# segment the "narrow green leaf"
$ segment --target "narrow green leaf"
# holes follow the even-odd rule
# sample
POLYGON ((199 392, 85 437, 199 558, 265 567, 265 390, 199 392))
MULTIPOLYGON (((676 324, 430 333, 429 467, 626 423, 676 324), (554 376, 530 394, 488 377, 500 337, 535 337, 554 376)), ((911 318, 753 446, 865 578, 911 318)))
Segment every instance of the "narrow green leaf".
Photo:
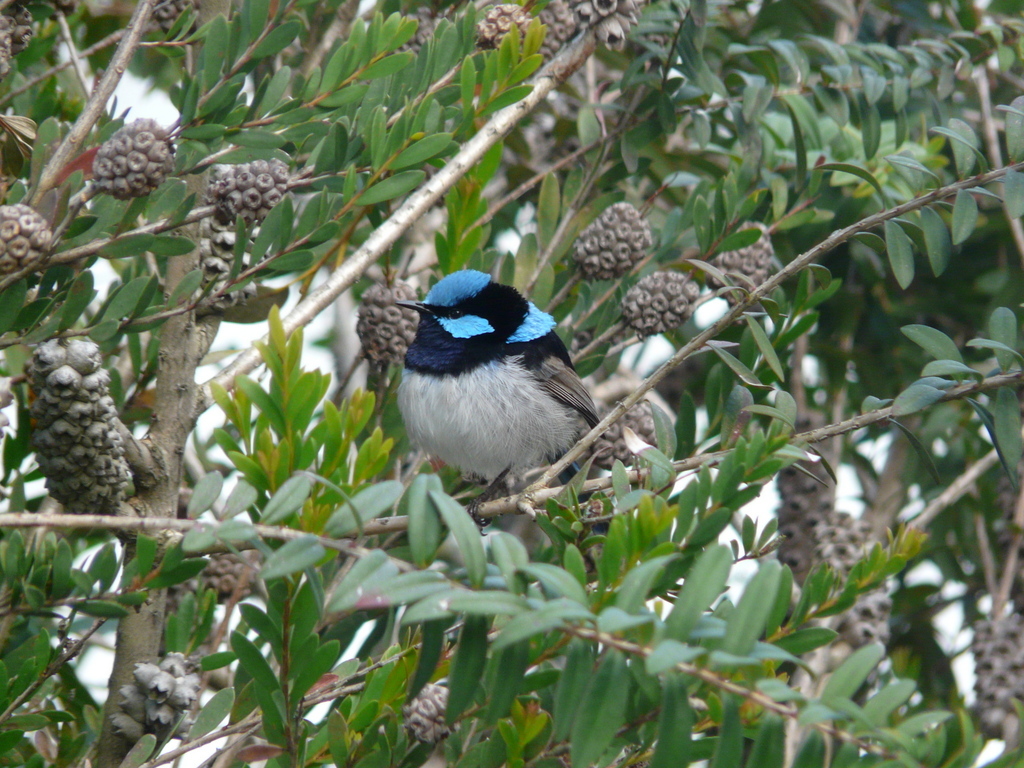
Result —
POLYGON ((228 520, 245 511, 255 503, 258 497, 258 493, 254 487, 244 480, 239 479, 227 500, 221 512, 221 519, 228 520))
POLYGON ((316 536, 308 535, 287 542, 269 556, 260 571, 261 578, 268 580, 289 575, 313 566, 326 554, 326 550, 317 540, 316 536))
POLYGON ((775 602, 781 576, 781 563, 773 560, 763 562, 758 572, 748 584, 736 608, 727 620, 726 637, 722 647, 723 651, 739 656, 748 654, 764 630, 770 612, 775 602))
POLYGON ((773 642, 778 647, 797 656, 799 656, 829 643, 839 634, 834 630, 823 627, 807 627, 796 631, 773 642))
POLYGON ((903 416, 917 412, 941 400, 945 395, 944 391, 928 384, 918 382, 913 384, 897 396, 892 405, 892 416, 903 416))
POLYGON ((1008 215, 1014 218, 1018 218, 1024 215, 1024 174, 1014 170, 1009 170, 1005 175, 1003 179, 1004 189, 1004 203, 1008 215))
POLYGON ((850 699, 864 683, 870 673, 885 656, 885 649, 880 643, 872 643, 858 649, 847 658, 830 676, 822 693, 821 700, 827 704, 833 700, 850 699))
POLYGON ((885 197, 881 185, 871 173, 864 169, 854 165, 845 163, 824 163, 815 167, 811 170, 815 172, 822 171, 831 171, 845 173, 855 176, 869 183, 878 193, 884 201, 885 197))
POLYGON ((408 170, 393 175, 375 184, 361 194, 357 202, 362 205, 372 205, 398 197, 409 192, 420 184, 426 176, 423 170, 408 170))
POLYGON ((553 172, 547 174, 542 182, 539 194, 537 215, 538 225, 538 235, 540 246, 545 247, 550 243, 558 224, 560 209, 560 190, 557 175, 553 172))
POLYGON ((254 49, 251 55, 253 60, 274 56, 290 44, 301 29, 300 21, 292 20, 273 28, 254 49))
POLYGON ((211 471, 197 482, 193 489, 192 496, 189 500, 186 514, 188 518, 195 519, 199 515, 211 509, 219 497, 223 486, 223 477, 220 472, 211 471))
POLYGON ((1014 163, 1024 160, 1024 96, 1018 96, 1010 104, 1011 109, 1003 109, 1006 113, 1005 119, 1006 141, 1010 161, 1014 163))
POLYGON ((785 381, 785 374, 780 361, 766 333, 757 320, 749 315, 745 315, 746 322, 751 331, 758 348, 767 364, 780 381, 785 381))
MULTIPOLYGON (((1016 391, 1008 387, 998 389, 994 411, 995 436, 1001 453, 1005 459, 1006 464, 1011 467, 1017 467, 1021 460, 1024 449, 1022 438, 1021 410, 1016 391)), ((1017 479, 1011 475, 1012 480, 1017 479)))
POLYGON ((739 711, 739 703, 737 697, 730 695, 724 697, 724 713, 713 758, 710 763, 709 768, 730 768, 741 765, 745 743, 743 736, 743 727, 739 711))
POLYGON ((226 688, 215 693, 213 697, 201 707, 192 726, 189 730, 188 737, 190 741, 205 735, 215 729, 229 714, 234 702, 234 688, 226 688))
POLYGON ((154 751, 157 744, 157 739, 155 735, 151 734, 144 734, 139 741, 135 743, 124 758, 119 764, 119 768, 137 768, 147 761, 154 751))
POLYGON ((486 559, 481 536, 476 524, 462 507, 448 495, 441 492, 432 490, 427 493, 433 505, 455 538, 464 561, 466 570, 471 584, 476 587, 482 586, 486 573, 486 559))
POLYGON ((360 73, 359 78, 367 80, 371 80, 392 75, 400 71, 410 64, 416 56, 412 51, 405 52, 389 55, 372 64, 360 73))
POLYGON ((691 743, 694 715, 689 705, 687 679, 681 675, 675 674, 666 676, 662 688, 661 710, 658 721, 657 742, 649 768, 674 768, 690 765, 691 743))
POLYGON ((476 616, 466 617, 452 663, 449 678, 449 697, 446 712, 446 718, 449 723, 453 723, 472 701, 480 684, 486 660, 487 650, 487 634, 490 624, 489 618, 476 616))
POLYGON ((930 454, 921 441, 912 431, 896 419, 891 419, 889 422, 898 428, 914 449, 921 461, 937 484, 941 484, 942 481, 939 475, 938 471, 930 454))
POLYGON ((93 275, 91 271, 85 270, 73 282, 60 312, 60 321, 57 330, 66 330, 75 324, 96 295, 93 285, 93 275))
POLYGON ((925 325, 913 324, 904 326, 900 329, 904 335, 925 350, 929 355, 938 360, 954 360, 958 362, 963 362, 960 352, 953 340, 937 329, 925 325))
POLYGON ((701 616, 723 591, 731 569, 733 558, 728 548, 720 545, 714 545, 704 551, 693 566, 685 582, 665 623, 666 636, 682 642, 686 642, 701 616))
POLYGON ((901 288, 906 289, 912 281, 914 276, 914 268, 913 245, 909 237, 897 222, 890 220, 885 222, 884 227, 887 252, 893 274, 901 288))
POLYGON ((609 746, 625 720, 626 708, 629 701, 630 678, 624 657, 617 650, 609 650, 595 674, 590 678, 575 718, 571 734, 570 753, 573 768, 586 768, 595 762, 609 746))
MULTIPOLYGON (((1013 311, 1006 307, 997 307, 991 314, 989 322, 989 332, 992 340, 1004 345, 1011 350, 1016 350, 1018 346, 1017 320, 1013 311)), ((1015 359, 1014 354, 996 349, 995 354, 1001 370, 1006 371, 1012 369, 1015 359)))
POLYGON ((921 212, 921 223, 928 257, 934 275, 939 276, 945 271, 952 255, 953 246, 949 231, 942 217, 933 208, 924 208, 921 212))
POLYGON ((418 140, 402 151, 390 165, 391 170, 397 170, 414 165, 418 165, 444 151, 452 142, 452 133, 438 133, 418 140))
POLYGON ((965 190, 960 190, 956 196, 954 204, 952 222, 952 240, 955 246, 965 242, 973 232, 977 224, 978 216, 977 204, 972 194, 965 190))
POLYGON ((259 650, 251 641, 238 631, 233 631, 231 637, 231 646, 238 658, 240 666, 252 677, 257 686, 267 691, 280 690, 280 685, 277 676, 259 650))
POLYGON ((302 507, 312 490, 312 482, 308 477, 301 475, 296 475, 285 481, 267 504, 261 515, 260 522, 268 525, 278 523, 298 511, 302 507))

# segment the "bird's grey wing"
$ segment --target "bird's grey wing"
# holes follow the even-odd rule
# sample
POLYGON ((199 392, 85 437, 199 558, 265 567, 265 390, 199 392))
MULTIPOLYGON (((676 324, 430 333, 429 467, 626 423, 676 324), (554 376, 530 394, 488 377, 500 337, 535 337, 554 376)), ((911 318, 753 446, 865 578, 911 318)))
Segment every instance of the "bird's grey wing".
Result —
POLYGON ((557 357, 547 357, 537 371, 541 386, 555 399, 579 412, 591 428, 599 423, 595 405, 590 395, 576 371, 557 357))

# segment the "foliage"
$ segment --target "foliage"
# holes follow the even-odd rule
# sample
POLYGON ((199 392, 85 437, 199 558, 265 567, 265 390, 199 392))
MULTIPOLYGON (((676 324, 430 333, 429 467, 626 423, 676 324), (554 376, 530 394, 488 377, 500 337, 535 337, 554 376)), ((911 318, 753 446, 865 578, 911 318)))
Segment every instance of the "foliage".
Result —
POLYGON ((646 5, 624 51, 597 50, 586 29, 547 67, 543 17, 488 51, 476 49, 477 4, 290 0, 204 0, 164 30, 147 22, 155 0, 129 4, 30 4, 35 35, 0 84, 3 204, 29 203, 53 226, 54 244, 45 262, 0 275, 0 404, 5 406, 0 524, 0 766, 198 764, 194 749, 214 742, 227 764, 417 766, 434 757, 464 768, 617 765, 801 766, 958 766, 1019 764, 1024 713, 1007 702, 1005 729, 994 732, 951 669, 971 634, 948 641, 948 606, 958 608, 966 628, 1021 611, 1024 504, 1020 503, 1024 173, 1024 27, 1012 2, 993 0, 984 12, 956 0, 827 4, 657 0, 646 5), (338 297, 350 307, 374 281, 410 280, 420 289, 461 268, 485 269, 554 315, 582 373, 610 407, 607 422, 522 494, 483 505, 486 517, 509 512, 483 536, 463 508, 467 489, 451 469, 430 468, 405 438, 394 399, 400 368, 366 370, 344 308, 328 331, 320 321, 338 297), (33 451, 26 364, 36 343, 84 337, 100 345, 135 481, 118 515, 64 515, 46 493, 33 451), (175 174, 149 196, 126 201, 97 194, 89 182, 95 148, 147 107, 106 102, 124 63, 174 103, 175 174), (774 553, 795 546, 764 492, 796 476, 825 480, 826 508, 837 505, 829 475, 875 535, 839 566, 818 547, 804 576, 774 553), (139 663, 183 652, 203 675, 203 708, 183 719, 180 740, 127 737, 110 722, 139 663), (199 253, 215 208, 203 195, 212 166, 275 159, 289 164, 290 191, 262 222, 225 225, 228 271, 212 279, 199 253), (622 280, 584 282, 573 260, 574 239, 612 203, 636 204, 654 229, 654 249, 622 280), (701 285, 701 310, 683 326, 649 341, 634 337, 619 315, 627 289, 658 269, 680 271, 701 285), (654 436, 609 472, 545 487, 643 396, 653 398, 654 436), (447 687, 446 740, 431 746, 406 725, 418 692, 438 680, 447 687), (723 271, 715 256, 757 245, 766 223, 777 263, 766 282, 723 271), (894 603, 882 642, 851 643, 843 627, 881 589, 894 603), (211 559, 256 552, 239 566, 226 592, 208 578, 211 559), (113 644, 113 678, 103 696, 84 669, 113 644), (313 347, 332 351, 339 379, 312 366, 313 347), (256 325, 262 341, 240 342, 233 323, 256 325), (233 360, 204 382, 201 363, 233 360))

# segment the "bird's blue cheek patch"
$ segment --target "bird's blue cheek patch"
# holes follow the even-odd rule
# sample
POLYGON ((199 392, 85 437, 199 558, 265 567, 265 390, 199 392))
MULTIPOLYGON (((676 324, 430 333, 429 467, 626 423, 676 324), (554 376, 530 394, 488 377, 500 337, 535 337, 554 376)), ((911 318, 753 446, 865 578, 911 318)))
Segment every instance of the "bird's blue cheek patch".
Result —
POLYGON ((552 316, 540 310, 531 303, 529 311, 526 317, 514 334, 509 337, 508 343, 533 341, 544 336, 554 328, 556 323, 552 316))
POLYGON ((466 339, 493 332, 494 328, 487 320, 482 317, 474 315, 467 315, 457 318, 450 318, 438 317, 438 322, 452 337, 466 339))

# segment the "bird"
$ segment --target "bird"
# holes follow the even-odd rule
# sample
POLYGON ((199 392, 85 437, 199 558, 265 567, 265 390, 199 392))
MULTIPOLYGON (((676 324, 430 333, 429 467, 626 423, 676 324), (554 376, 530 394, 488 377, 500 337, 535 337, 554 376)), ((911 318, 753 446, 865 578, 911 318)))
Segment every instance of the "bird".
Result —
POLYGON ((439 280, 421 302, 399 300, 396 304, 415 310, 421 317, 415 336, 407 351, 397 400, 410 440, 433 457, 489 485, 469 506, 470 515, 482 525, 475 511, 481 502, 493 498, 507 476, 556 461, 578 440, 581 434, 599 423, 594 401, 574 368, 565 344, 554 330, 556 322, 511 286, 496 282, 485 272, 461 269, 439 280))

